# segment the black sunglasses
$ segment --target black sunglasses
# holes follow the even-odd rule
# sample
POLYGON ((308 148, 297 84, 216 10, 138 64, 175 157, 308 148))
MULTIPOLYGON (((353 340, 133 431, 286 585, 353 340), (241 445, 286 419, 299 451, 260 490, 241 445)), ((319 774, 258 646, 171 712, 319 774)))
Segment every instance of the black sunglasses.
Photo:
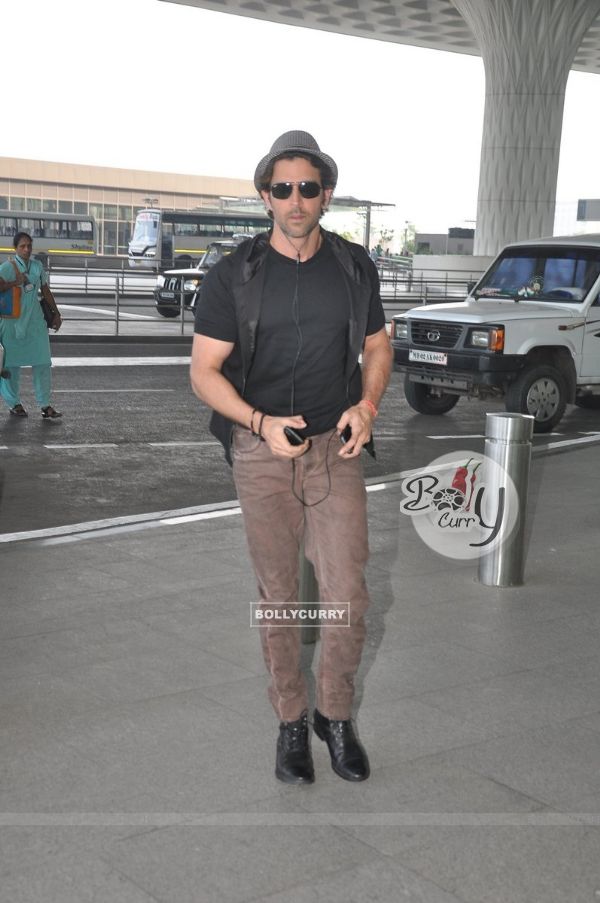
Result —
POLYGON ((300 193, 303 198, 308 199, 316 198, 320 193, 323 187, 315 181, 288 181, 270 184, 270 192, 275 199, 281 200, 288 199, 291 195, 294 186, 297 186, 300 193))

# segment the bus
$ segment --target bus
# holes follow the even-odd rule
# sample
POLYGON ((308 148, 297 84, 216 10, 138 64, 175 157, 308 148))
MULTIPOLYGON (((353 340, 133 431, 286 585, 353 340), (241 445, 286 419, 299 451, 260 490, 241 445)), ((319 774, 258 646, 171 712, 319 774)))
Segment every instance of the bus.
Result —
POLYGON ((156 208, 146 208, 139 211, 136 217, 133 234, 128 247, 129 264, 133 267, 150 267, 156 270, 175 267, 187 269, 199 260, 211 241, 229 239, 243 235, 249 236, 270 228, 271 222, 266 215, 257 213, 186 211, 161 210, 156 208))
POLYGON ((22 231, 30 234, 33 240, 33 255, 46 267, 50 264, 69 266, 82 259, 94 258, 98 251, 98 230, 94 217, 85 215, 28 211, 0 210, 0 262, 14 253, 13 240, 16 233, 22 231))

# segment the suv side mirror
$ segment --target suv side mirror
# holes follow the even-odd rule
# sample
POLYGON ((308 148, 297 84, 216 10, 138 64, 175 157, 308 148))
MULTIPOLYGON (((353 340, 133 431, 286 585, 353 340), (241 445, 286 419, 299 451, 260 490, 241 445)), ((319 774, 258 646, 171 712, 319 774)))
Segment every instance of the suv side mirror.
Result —
POLYGON ((476 286, 477 282, 476 280, 472 280, 467 283, 467 294, 470 294, 476 286))

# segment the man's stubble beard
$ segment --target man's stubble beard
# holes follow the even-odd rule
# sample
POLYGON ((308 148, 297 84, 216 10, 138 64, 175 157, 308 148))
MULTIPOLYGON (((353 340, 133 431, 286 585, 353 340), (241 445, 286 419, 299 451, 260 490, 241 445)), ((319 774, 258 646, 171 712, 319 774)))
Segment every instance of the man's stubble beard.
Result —
POLYGON ((320 214, 316 217, 299 224, 288 223, 287 219, 277 224, 284 235, 288 238, 300 239, 307 238, 314 230, 319 228, 320 214))

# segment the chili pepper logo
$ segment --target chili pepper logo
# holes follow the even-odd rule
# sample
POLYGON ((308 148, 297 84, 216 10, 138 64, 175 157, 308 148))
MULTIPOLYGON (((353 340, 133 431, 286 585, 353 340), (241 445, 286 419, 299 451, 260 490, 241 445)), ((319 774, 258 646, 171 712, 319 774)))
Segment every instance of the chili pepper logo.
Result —
POLYGON ((459 467, 456 471, 451 484, 453 488, 459 490, 463 496, 466 496, 466 479, 468 475, 468 468, 472 459, 470 457, 465 466, 459 467))
POLYGON ((465 465, 457 468, 452 479, 450 487, 440 489, 434 493, 432 501, 435 506, 439 511, 450 510, 457 511, 463 508, 469 512, 476 479, 476 472, 481 463, 480 461, 474 464, 470 480, 470 492, 467 488, 467 479, 469 475, 469 466, 474 458, 469 458, 465 465))
POLYGON ((472 499, 474 491, 475 483, 477 479, 476 473, 477 469, 481 466, 481 461, 478 461, 473 468, 470 480, 470 491, 468 501, 465 509, 467 512, 471 510, 470 509, 472 499))

